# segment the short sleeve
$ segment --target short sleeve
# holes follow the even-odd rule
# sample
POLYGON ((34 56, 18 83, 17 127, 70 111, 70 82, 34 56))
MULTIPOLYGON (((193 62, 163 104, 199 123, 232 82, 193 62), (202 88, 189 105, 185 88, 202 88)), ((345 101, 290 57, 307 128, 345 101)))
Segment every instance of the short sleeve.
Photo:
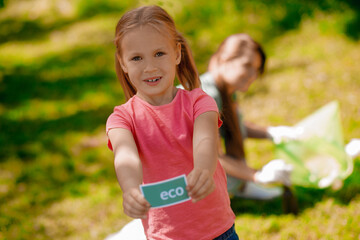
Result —
MULTIPOLYGON (((106 133, 108 136, 108 132, 112 129, 117 128, 129 129, 128 130, 132 131, 131 118, 130 120, 129 114, 121 107, 123 106, 119 106, 115 107, 113 112, 108 118, 106 124, 106 133)), ((110 141, 110 139, 108 139, 108 146, 110 150, 113 150, 112 145, 110 141)))
MULTIPOLYGON (((195 119, 200 115, 203 113, 211 111, 215 111, 215 112, 219 113, 219 111, 216 103, 214 99, 205 93, 203 90, 199 89, 195 89, 193 90, 194 94, 193 96, 194 102, 194 119, 195 119)), ((220 119, 220 115, 218 113, 218 126, 219 128, 222 124, 222 120, 220 119)))

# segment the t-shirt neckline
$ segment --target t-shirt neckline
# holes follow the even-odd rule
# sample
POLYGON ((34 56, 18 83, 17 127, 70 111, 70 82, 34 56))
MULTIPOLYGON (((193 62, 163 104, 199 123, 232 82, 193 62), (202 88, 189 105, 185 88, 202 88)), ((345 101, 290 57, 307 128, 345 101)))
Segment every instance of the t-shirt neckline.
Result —
POLYGON ((158 105, 153 105, 142 99, 136 95, 134 95, 134 98, 141 102, 143 104, 152 108, 163 108, 173 105, 176 101, 178 97, 180 94, 179 92, 184 90, 177 88, 177 91, 174 98, 173 97, 172 101, 166 104, 160 105, 156 106, 158 105))

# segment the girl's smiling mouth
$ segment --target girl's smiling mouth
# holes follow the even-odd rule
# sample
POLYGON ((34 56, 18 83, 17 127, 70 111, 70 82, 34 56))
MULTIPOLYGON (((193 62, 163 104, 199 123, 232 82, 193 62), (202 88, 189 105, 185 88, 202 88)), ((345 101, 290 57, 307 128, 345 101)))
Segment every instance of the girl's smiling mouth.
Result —
POLYGON ((157 83, 162 77, 155 77, 153 78, 145 79, 144 81, 147 83, 151 83, 149 84, 153 83, 157 83))

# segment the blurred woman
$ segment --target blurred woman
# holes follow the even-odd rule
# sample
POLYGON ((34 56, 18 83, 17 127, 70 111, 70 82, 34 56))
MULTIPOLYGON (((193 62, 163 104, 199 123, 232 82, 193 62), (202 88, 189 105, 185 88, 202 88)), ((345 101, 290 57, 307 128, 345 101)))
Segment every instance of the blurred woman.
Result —
POLYGON ((246 92, 251 85, 258 77, 264 73, 266 56, 261 46, 256 42, 247 34, 240 33, 229 36, 221 43, 217 51, 211 57, 208 68, 208 72, 200 76, 202 88, 209 95, 214 98, 222 115, 223 125, 220 130, 220 135, 223 139, 225 144, 224 149, 220 147, 220 161, 228 176, 228 190, 230 195, 258 199, 270 199, 279 196, 282 192, 281 188, 265 188, 257 184, 281 183, 285 185, 290 185, 290 177, 291 167, 279 159, 271 161, 260 170, 256 170, 249 167, 246 163, 246 156, 244 148, 244 140, 247 138, 270 139, 278 143, 284 140, 290 139, 294 139, 302 132, 298 129, 286 126, 272 127, 261 127, 251 123, 244 123, 236 97, 236 92, 246 92))

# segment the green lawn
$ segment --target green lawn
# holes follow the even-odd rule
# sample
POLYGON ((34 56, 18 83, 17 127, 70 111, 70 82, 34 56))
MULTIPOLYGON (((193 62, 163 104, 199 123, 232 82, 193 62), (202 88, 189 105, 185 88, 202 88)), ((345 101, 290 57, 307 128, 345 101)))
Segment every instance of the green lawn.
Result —
MULTIPOLYGON (((4 0, 5 7, 0 10, 0 239, 102 239, 109 234, 117 231, 130 220, 122 211, 121 190, 117 183, 113 167, 113 156, 106 144, 105 123, 114 106, 124 102, 124 97, 114 71, 114 53, 113 36, 116 23, 124 11, 140 4, 159 3, 173 15, 179 30, 184 33, 192 48, 199 72, 204 72, 210 55, 226 35, 238 32, 246 32, 262 43, 268 56, 268 64, 265 76, 254 84, 247 93, 239 96, 245 119, 266 125, 293 125, 323 105, 333 100, 339 100, 345 142, 355 137, 360 138, 360 29, 360 7, 356 1, 294 1, 241 1, 229 0, 223 1, 187 0, 177 1, 53 0, 4 0)), ((232 205, 236 215, 236 229, 241 239, 360 239, 360 158, 354 160, 353 174, 345 180, 342 188, 337 191, 330 189, 312 189, 294 186, 293 191, 297 197, 300 211, 297 216, 284 214, 281 198, 268 202, 233 199, 232 205)), ((274 147, 270 142, 249 140, 246 144, 249 164, 254 167, 259 167, 275 157, 274 147)))

